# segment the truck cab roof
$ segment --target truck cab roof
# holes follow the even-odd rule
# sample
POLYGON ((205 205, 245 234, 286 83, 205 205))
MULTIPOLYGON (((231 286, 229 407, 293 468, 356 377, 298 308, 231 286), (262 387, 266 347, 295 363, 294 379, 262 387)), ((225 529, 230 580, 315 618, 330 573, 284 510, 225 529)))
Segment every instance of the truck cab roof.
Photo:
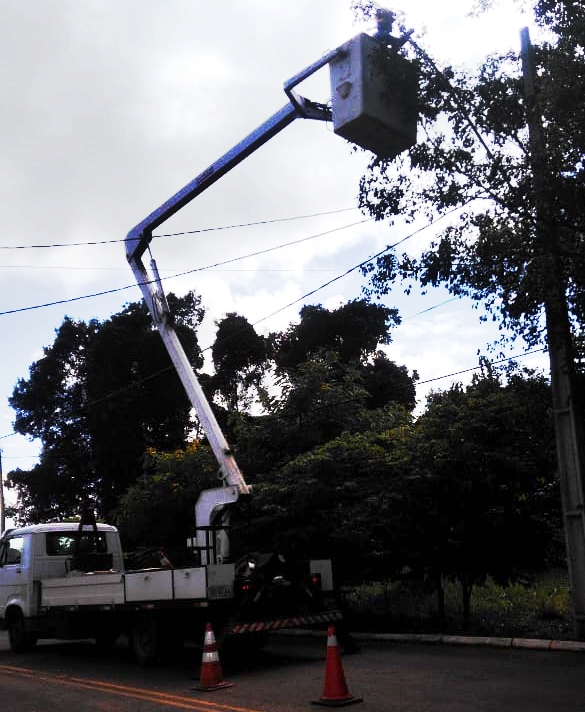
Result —
MULTIPOLYGON (((10 536, 28 534, 33 533, 75 531, 79 530, 79 522, 56 522, 54 523, 34 524, 7 530, 4 534, 10 534, 10 536)), ((117 528, 111 525, 98 523, 97 526, 98 531, 102 531, 117 532, 117 528)), ((93 530, 93 525, 84 525, 82 528, 83 531, 89 531, 93 530)))

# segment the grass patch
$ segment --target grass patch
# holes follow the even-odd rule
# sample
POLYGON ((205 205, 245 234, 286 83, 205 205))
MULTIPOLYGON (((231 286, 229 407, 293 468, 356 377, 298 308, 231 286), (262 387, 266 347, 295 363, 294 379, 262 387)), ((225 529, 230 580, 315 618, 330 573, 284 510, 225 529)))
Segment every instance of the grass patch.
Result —
POLYGON ((362 584, 347 591, 346 595, 350 624, 354 630, 368 630, 382 632, 395 632, 468 634, 487 636, 539 638, 550 639, 575 639, 570 610, 569 586, 566 571, 552 571, 538 577, 532 583, 515 583, 505 587, 500 586, 490 579, 482 586, 473 587, 470 625, 467 631, 462 630, 462 607, 460 587, 452 582, 445 583, 445 620, 440 620, 436 594, 429 592, 421 582, 415 581, 362 584))

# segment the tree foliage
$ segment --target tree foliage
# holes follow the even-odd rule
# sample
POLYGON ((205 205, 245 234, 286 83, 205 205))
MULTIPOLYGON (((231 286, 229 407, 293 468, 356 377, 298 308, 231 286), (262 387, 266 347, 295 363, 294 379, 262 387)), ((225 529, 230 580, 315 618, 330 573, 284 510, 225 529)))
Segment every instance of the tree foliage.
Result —
POLYGON ((466 388, 461 385, 430 395, 426 410, 414 423, 401 407, 376 411, 366 428, 348 430, 305 449, 258 479, 246 521, 246 536, 252 547, 267 543, 299 556, 333 556, 340 581, 411 577, 426 580, 441 596, 445 579, 457 580, 462 586, 464 610, 468 621, 471 589, 489 576, 503 584, 563 561, 562 526, 558 483, 556 479, 550 386, 541 375, 513 370, 500 377, 489 370, 466 388))
POLYGON ((121 497, 116 513, 116 522, 119 527, 125 548, 129 550, 164 546, 166 550, 184 551, 187 537, 194 536, 194 507, 201 490, 218 485, 217 465, 210 447, 196 440, 183 448, 168 452, 158 451, 154 448, 148 448, 144 456, 142 476, 121 497))
POLYGON ((459 581, 462 587, 465 622, 469 620, 471 588, 490 576, 503 585, 523 574, 540 570, 563 559, 558 547, 562 523, 558 483, 555 474, 555 456, 550 387, 543 377, 528 373, 512 373, 505 384, 494 374, 476 378, 467 388, 457 385, 442 393, 431 394, 426 411, 412 428, 402 465, 411 475, 408 485, 412 496, 405 499, 415 558, 407 563, 415 570, 423 571, 439 589, 445 576, 459 581))
MULTIPOLYGON (((8 486, 14 487, 23 506, 18 519, 32 522, 76 514, 82 502, 92 503, 101 516, 111 517, 119 498, 141 472, 140 461, 147 445, 169 450, 184 444, 191 428, 190 407, 175 371, 169 367, 168 355, 145 307, 138 304, 130 304, 106 321, 77 322, 65 317, 52 346, 44 348, 43 357, 31 365, 29 378, 19 380, 9 401, 16 412, 15 431, 42 441, 40 464, 30 472, 18 470, 8 476, 8 486)), ((169 294, 169 302, 180 336, 193 367, 201 367, 202 361, 193 325, 198 324, 203 316, 198 297, 190 293, 181 299, 169 294)))
POLYGON ((209 387, 212 392, 219 394, 228 411, 248 410, 254 400, 254 394, 261 390, 262 378, 267 366, 267 344, 265 339, 257 333, 246 318, 235 313, 228 313, 223 319, 217 322, 216 338, 212 347, 212 356, 215 372, 209 382, 209 387))
POLYGON ((353 360, 364 361, 382 345, 391 343, 390 328, 401 323, 397 310, 361 299, 351 301, 332 311, 326 309, 319 305, 304 306, 300 312, 300 322, 292 325, 276 339, 274 359, 278 370, 288 371, 305 362, 312 356, 321 351, 336 352, 341 363, 347 363, 353 360))
POLYGON ((371 289, 375 294, 386 294, 396 279, 417 279, 423 286, 445 284, 454 295, 465 295, 483 302, 502 325, 533 344, 545 338, 542 314, 548 276, 546 253, 552 249, 560 254, 562 277, 566 282, 569 308, 577 326, 583 324, 583 301, 585 294, 582 241, 585 227, 585 118, 582 103, 574 100, 585 92, 584 13, 582 4, 547 1, 535 3, 536 20, 556 33, 554 41, 537 47, 536 109, 542 120, 546 155, 543 164, 545 213, 552 228, 546 247, 539 238, 526 112, 527 104, 520 56, 516 53, 488 57, 476 71, 441 68, 415 42, 409 53, 420 69, 420 142, 393 162, 373 158, 360 184, 360 205, 378 220, 392 220, 397 216, 434 218, 458 211, 428 249, 418 256, 388 252, 364 270, 372 278, 371 289))
POLYGON ((398 527, 398 520, 391 517, 392 502, 397 490, 392 481, 391 456, 394 429, 409 422, 404 410, 397 409, 392 419, 385 422, 391 428, 355 433, 347 432, 290 460, 268 479, 256 485, 246 523, 246 539, 250 547, 265 547, 269 541, 274 548, 296 558, 333 558, 338 582, 356 582, 388 576, 396 562, 396 552, 390 543, 398 527))
POLYGON ((399 322, 397 311, 363 300, 352 301, 332 311, 318 305, 303 307, 300 313, 300 321, 279 334, 272 334, 268 340, 270 361, 273 366, 275 388, 272 397, 266 399, 267 415, 252 422, 247 417, 242 418, 235 434, 239 452, 243 452, 246 463, 253 461, 252 472, 266 474, 300 454, 333 440, 345 432, 356 433, 379 427, 385 420, 384 409, 388 409, 390 421, 396 408, 410 411, 414 408, 416 372, 411 376, 405 366, 397 366, 379 348, 390 341, 390 328, 399 322))

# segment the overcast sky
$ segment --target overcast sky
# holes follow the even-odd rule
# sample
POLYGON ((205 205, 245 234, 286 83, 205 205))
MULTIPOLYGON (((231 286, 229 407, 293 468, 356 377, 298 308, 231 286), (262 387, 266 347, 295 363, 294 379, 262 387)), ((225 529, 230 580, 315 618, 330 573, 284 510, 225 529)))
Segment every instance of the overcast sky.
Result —
MULTIPOLYGON (((7 402, 19 378, 27 378, 29 367, 51 343, 64 317, 104 320, 141 296, 125 258, 123 238, 130 229, 286 103, 283 82, 369 26, 355 23, 349 0, 225 0, 221 3, 181 0, 0 0, 0 42, 3 109, 0 115, 1 170, 0 313, 4 345, 0 353, 0 432, 4 475, 14 468, 31 469, 40 447, 11 433, 14 413, 7 402), (79 298, 113 290, 109 295, 79 298)), ((203 347, 212 345, 216 320, 232 310, 246 317, 262 332, 280 330, 296 320, 303 302, 334 308, 361 295, 362 278, 354 272, 324 288, 318 288, 409 233, 412 228, 375 225, 356 209, 358 185, 368 154, 356 153, 324 123, 298 120, 160 228, 155 234, 203 230, 194 234, 154 239, 151 247, 167 289, 181 295, 192 288, 201 295, 208 314, 199 337, 203 347), (238 258, 300 240, 304 242, 243 259, 238 258), (204 269, 231 259, 231 264, 204 269), (254 226, 216 229, 262 222, 254 226)), ((394 331, 388 357, 420 375, 418 397, 421 405, 430 389, 448 388, 453 380, 469 381, 470 373, 431 381, 478 365, 477 353, 497 336, 496 326, 479 322, 479 313, 466 301, 451 301, 443 290, 407 297, 398 288, 385 303, 398 307, 405 322, 394 331)), ((513 0, 501 0, 499 10, 477 19, 466 18, 473 1, 404 0, 391 8, 406 11, 405 23, 419 33, 426 29, 424 43, 439 65, 474 65, 488 53, 518 48, 520 29, 531 19, 520 15, 513 0)), ((329 99, 329 73, 326 67, 298 90, 317 102, 329 99)), ((435 233, 431 227, 407 242, 413 255, 429 243, 435 233)), ((521 360, 527 367, 547 363, 539 356, 521 360)))

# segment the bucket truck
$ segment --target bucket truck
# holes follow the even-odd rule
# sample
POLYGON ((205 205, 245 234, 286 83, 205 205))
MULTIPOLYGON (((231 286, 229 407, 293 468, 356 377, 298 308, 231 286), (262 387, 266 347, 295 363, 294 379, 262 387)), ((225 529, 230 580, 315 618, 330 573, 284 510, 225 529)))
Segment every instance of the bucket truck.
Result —
POLYGON ((326 625, 343 617, 338 607, 326 605, 327 595, 335 592, 330 560, 311 560, 305 579, 295 582, 287 581, 274 557, 260 555, 238 567, 230 558, 228 530, 230 507, 250 491, 177 336, 154 258, 147 269, 143 261, 155 229, 296 119, 308 119, 331 122, 336 135, 390 160, 416 142, 416 73, 411 63, 396 52, 404 38, 390 37, 391 13, 379 22, 377 36, 361 34, 316 61, 285 83, 286 105, 132 229, 125 239, 126 257, 175 368, 212 449, 220 469, 221 485, 202 492, 195 506, 195 537, 191 538, 194 566, 172 569, 163 558, 159 566, 130 570, 125 569, 118 533, 112 526, 98 524, 86 512, 78 525, 69 523, 37 525, 7 531, 0 541, 0 625, 8 630, 13 650, 28 650, 38 637, 94 637, 102 642, 127 632, 139 661, 148 662, 157 655, 162 644, 182 640, 186 632, 202 631, 206 621, 215 621, 227 635, 235 635, 297 626, 326 625), (330 65, 332 106, 310 101, 295 91, 299 84, 325 65, 330 65), (287 611, 271 606, 262 612, 262 593, 292 584, 303 604, 287 611), (238 579, 251 594, 244 602, 237 588, 238 579))

